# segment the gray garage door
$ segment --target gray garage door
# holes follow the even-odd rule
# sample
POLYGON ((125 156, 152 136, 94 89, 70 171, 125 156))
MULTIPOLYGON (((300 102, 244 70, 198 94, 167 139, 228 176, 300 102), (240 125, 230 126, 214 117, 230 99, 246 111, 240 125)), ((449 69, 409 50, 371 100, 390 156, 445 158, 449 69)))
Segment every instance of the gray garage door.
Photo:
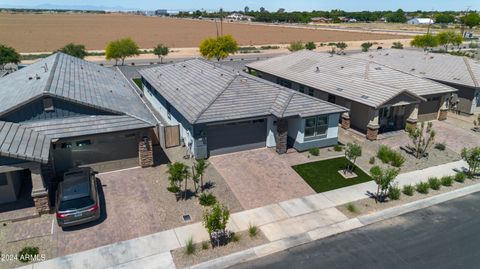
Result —
POLYGON ((257 120, 254 120, 238 122, 220 125, 212 125, 208 126, 207 135, 207 141, 209 156, 228 153, 243 150, 259 148, 266 146, 267 127, 267 123, 266 119, 261 119, 257 120))

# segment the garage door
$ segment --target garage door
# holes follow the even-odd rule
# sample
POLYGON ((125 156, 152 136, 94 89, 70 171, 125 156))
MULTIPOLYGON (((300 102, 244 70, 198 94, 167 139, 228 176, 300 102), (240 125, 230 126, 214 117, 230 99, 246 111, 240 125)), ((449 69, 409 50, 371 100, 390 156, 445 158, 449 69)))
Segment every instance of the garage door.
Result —
POLYGON ((267 123, 266 119, 260 119, 258 120, 252 120, 219 125, 212 125, 208 126, 207 135, 207 141, 209 156, 228 153, 238 151, 266 147, 267 123))

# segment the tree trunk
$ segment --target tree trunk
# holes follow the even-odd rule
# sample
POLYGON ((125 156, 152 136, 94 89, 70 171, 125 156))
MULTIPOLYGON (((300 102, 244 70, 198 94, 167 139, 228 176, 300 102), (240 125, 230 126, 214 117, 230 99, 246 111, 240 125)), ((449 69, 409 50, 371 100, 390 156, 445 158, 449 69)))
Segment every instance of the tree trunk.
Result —
POLYGON ((200 187, 202 194, 204 190, 203 177, 203 172, 200 176, 200 187))
POLYGON ((185 198, 183 199, 187 200, 187 185, 188 181, 185 177, 185 191, 184 189, 185 194, 185 198))

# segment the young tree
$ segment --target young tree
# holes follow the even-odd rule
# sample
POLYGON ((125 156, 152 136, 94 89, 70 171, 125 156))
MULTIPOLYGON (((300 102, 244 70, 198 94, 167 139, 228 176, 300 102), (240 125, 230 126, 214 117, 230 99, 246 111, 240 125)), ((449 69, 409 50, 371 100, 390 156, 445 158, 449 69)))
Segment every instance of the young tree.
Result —
POLYGON ((374 44, 370 42, 366 42, 361 44, 362 50, 362 52, 368 52, 369 50, 373 45, 374 44))
POLYGON ((345 156, 347 160, 346 168, 344 173, 348 172, 352 173, 355 166, 356 159, 362 155, 362 147, 359 145, 355 143, 348 143, 346 148, 345 151, 345 156))
POLYGON ((475 147, 470 149, 464 148, 463 149, 461 153, 461 156, 463 160, 464 160, 468 163, 469 167, 468 174, 472 177, 475 175, 480 168, 480 147, 475 147))
POLYGON ((201 55, 208 58, 208 59, 215 58, 219 61, 229 56, 229 54, 234 54, 238 49, 238 45, 236 40, 230 35, 221 36, 216 38, 209 38, 204 40, 200 45, 200 51, 201 55))
POLYGON ((453 31, 444 31, 446 32, 442 32, 437 35, 439 45, 443 45, 444 46, 446 51, 448 51, 448 49, 449 45, 456 46, 460 45, 463 41, 463 39, 462 35, 453 31))
POLYGON ((203 177, 207 168, 209 164, 207 163, 205 159, 201 158, 203 159, 199 159, 194 166, 196 176, 197 174, 200 180, 200 184, 201 192, 205 191, 204 190, 204 186, 203 177))
MULTIPOLYGON (((171 164, 168 164, 168 168, 167 172, 169 176, 168 179, 170 183, 170 185, 167 189, 171 192, 176 194, 178 200, 181 189, 182 182, 188 180, 189 172, 188 166, 180 162, 175 162, 171 164)), ((187 182, 186 184, 185 182, 185 194, 186 192, 187 182)))
POLYGON ((303 42, 299 41, 293 41, 293 43, 292 41, 287 49, 292 52, 299 51, 305 49, 305 44, 304 46, 303 42))
POLYGON ((476 26, 480 25, 480 16, 478 13, 474 12, 470 12, 470 13, 462 17, 461 18, 461 22, 467 26, 471 29, 476 26))
POLYGON ((316 49, 316 44, 314 42, 310 41, 311 42, 307 42, 305 45, 305 49, 309 50, 313 50, 316 49))
POLYGON ((0 45, 0 70, 4 68, 5 64, 10 63, 18 64, 19 63, 21 59, 20 54, 18 54, 14 48, 1 44, 0 45))
POLYGON ((228 236, 226 230, 226 228, 230 215, 229 209, 217 202, 210 210, 205 211, 203 218, 203 223, 209 234, 212 246, 218 246, 222 245, 227 242, 228 236))
POLYGON ((376 201, 383 202, 387 196, 389 188, 391 187, 394 180, 397 176, 399 172, 399 169, 391 168, 384 169, 378 166, 374 166, 370 169, 370 173, 372 178, 375 182, 377 185, 377 192, 375 196, 376 201))
POLYGON ((338 42, 337 44, 336 42, 336 46, 340 51, 339 55, 341 53, 343 53, 343 51, 349 46, 344 42, 338 42))
POLYGON ((80 44, 69 43, 58 51, 78 58, 83 59, 88 55, 88 53, 84 45, 80 44))
POLYGON ((137 55, 139 55, 139 48, 137 44, 130 38, 124 38, 126 39, 121 39, 113 41, 112 41, 107 45, 106 50, 106 58, 107 60, 114 59, 115 61, 115 65, 117 65, 119 59, 122 61, 122 65, 124 65, 124 62, 127 57, 131 57, 137 55))
POLYGON ((424 49, 436 47, 440 44, 439 43, 438 37, 431 34, 426 34, 424 35, 419 35, 415 36, 413 40, 410 42, 411 46, 422 48, 424 49))
POLYGON ((400 42, 393 42, 392 46, 390 47, 393 49, 403 49, 404 47, 402 43, 400 42))
POLYGON ((405 131, 407 131, 411 139, 413 144, 413 148, 416 158, 420 158, 426 156, 426 154, 429 149, 433 144, 435 139, 436 132, 432 128, 434 124, 430 121, 425 129, 425 123, 422 121, 419 128, 409 128, 405 131))
POLYGON ((159 44, 154 48, 153 53, 159 57, 161 61, 162 64, 163 62, 163 57, 168 55, 169 52, 169 48, 168 47, 163 45, 164 44, 159 44))

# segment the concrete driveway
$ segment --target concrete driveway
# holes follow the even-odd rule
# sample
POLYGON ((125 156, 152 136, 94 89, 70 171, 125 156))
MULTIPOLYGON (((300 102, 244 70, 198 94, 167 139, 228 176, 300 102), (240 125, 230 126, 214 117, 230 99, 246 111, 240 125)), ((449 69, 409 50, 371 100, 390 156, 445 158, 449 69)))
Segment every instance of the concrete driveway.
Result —
POLYGON ((210 162, 225 180, 240 203, 246 209, 250 209, 294 198, 302 197, 308 195, 316 193, 291 167, 285 159, 280 157, 273 149, 264 148, 253 150, 245 151, 229 154, 214 156, 209 159, 210 162))
POLYGON ((54 238, 55 250, 58 252, 53 256, 61 256, 141 236, 157 232, 162 230, 160 216, 156 200, 148 189, 147 181, 142 176, 141 169, 129 169, 131 170, 118 171, 109 173, 99 174, 97 183, 102 185, 99 187, 102 212, 102 217, 98 221, 62 230, 59 226, 55 225, 54 238))

